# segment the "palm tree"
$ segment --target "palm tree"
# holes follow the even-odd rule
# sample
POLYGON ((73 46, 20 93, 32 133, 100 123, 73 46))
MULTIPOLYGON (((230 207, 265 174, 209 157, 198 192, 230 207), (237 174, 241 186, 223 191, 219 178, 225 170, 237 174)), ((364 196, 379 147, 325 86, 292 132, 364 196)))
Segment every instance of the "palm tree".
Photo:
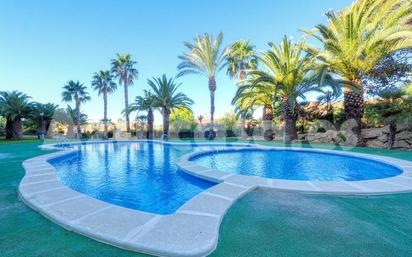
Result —
POLYGON ((227 73, 232 79, 238 79, 242 82, 246 77, 246 70, 255 70, 258 63, 255 48, 256 47, 250 44, 249 40, 242 41, 236 41, 228 48, 226 57, 227 73))
POLYGON ((341 98, 342 92, 341 87, 339 87, 335 84, 331 84, 328 88, 322 89, 321 92, 322 94, 317 97, 317 102, 318 100, 319 105, 324 104, 326 105, 326 114, 323 118, 331 122, 331 124, 334 120, 333 109, 333 104, 340 96, 341 98))
POLYGON ((49 127, 51 123, 54 118, 54 113, 58 107, 59 106, 52 103, 43 104, 41 103, 35 103, 34 102, 32 111, 30 115, 31 120, 33 121, 37 128, 37 132, 40 139, 40 135, 45 135, 49 129, 49 127))
POLYGON ((91 99, 84 85, 78 81, 76 82, 72 80, 70 80, 63 88, 62 96, 62 100, 65 102, 70 102, 74 100, 75 101, 77 132, 77 138, 80 139, 81 137, 81 113, 80 109, 81 103, 83 103, 90 100, 91 99))
POLYGON ((269 42, 270 49, 259 56, 259 61, 266 70, 250 71, 251 78, 246 82, 253 87, 272 86, 279 97, 281 101, 281 116, 285 123, 284 134, 284 141, 289 142, 297 138, 296 121, 298 117, 298 110, 297 99, 300 98, 304 99, 307 92, 314 90, 319 90, 319 85, 310 83, 306 83, 314 64, 314 58, 304 53, 306 46, 303 41, 295 44, 290 39, 285 36, 279 46, 269 42))
POLYGON ((211 117, 209 138, 213 140, 214 134, 214 118, 215 106, 216 76, 217 72, 223 67, 223 62, 225 58, 225 52, 221 48, 223 38, 223 34, 220 32, 216 39, 212 36, 206 33, 202 36, 204 37, 196 35, 194 39, 194 43, 185 42, 184 45, 189 50, 178 58, 182 60, 178 67, 179 72, 178 77, 188 74, 200 74, 206 76, 208 79, 208 85, 210 93, 210 98, 211 104, 210 111, 211 117))
POLYGON ((31 97, 21 92, 17 91, 4 91, 0 93, 0 114, 6 118, 6 139, 14 140, 18 140, 23 138, 22 122, 22 118, 29 116, 33 109, 33 105, 30 101, 31 97))
POLYGON ((108 139, 108 129, 107 108, 107 95, 108 93, 112 93, 117 89, 117 85, 116 84, 113 80, 113 75, 108 71, 107 71, 102 70, 97 73, 94 74, 91 84, 93 89, 97 91, 98 91, 98 95, 103 95, 104 105, 104 116, 103 120, 104 126, 104 136, 103 134, 104 139, 108 139))
POLYGON ((128 87, 133 85, 134 81, 138 76, 138 70, 134 66, 137 62, 133 61, 131 54, 117 54, 117 58, 111 60, 112 69, 111 70, 115 77, 119 79, 119 84, 124 86, 125 108, 126 126, 127 132, 130 132, 130 124, 128 108, 128 87))
POLYGON ((346 118, 354 123, 351 126, 356 138, 356 144, 360 146, 364 144, 361 134, 361 119, 363 115, 364 104, 362 78, 370 73, 376 65, 380 63, 383 58, 399 50, 412 47, 412 38, 411 34, 412 26, 408 21, 412 20, 412 5, 411 1, 396 0, 388 0, 384 1, 374 0, 358 0, 349 7, 337 13, 330 11, 326 13, 329 23, 327 26, 321 24, 316 26, 314 30, 305 32, 314 37, 323 43, 323 50, 311 49, 312 53, 329 66, 331 70, 337 74, 346 81, 344 91, 344 103, 346 118))
POLYGON ((156 107, 157 101, 157 100, 152 93, 152 92, 145 90, 144 92, 144 96, 138 96, 135 98, 135 102, 130 105, 129 108, 129 113, 135 111, 146 111, 147 113, 146 120, 147 118, 147 138, 149 139, 153 139, 154 118, 154 114, 153 113, 156 107))
MULTIPOLYGON (((259 84, 250 84, 248 83, 255 80, 252 79, 241 83, 233 99, 232 100, 232 104, 239 107, 239 110, 243 110, 247 111, 249 108, 253 109, 258 106, 263 106, 263 111, 262 118, 264 127, 264 131, 263 135, 266 140, 273 140, 273 132, 272 128, 273 114, 273 109, 276 99, 276 87, 272 84, 263 82, 259 84)), ((241 126, 244 126, 243 114, 241 117, 241 126)))
POLYGON ((232 104, 235 105, 234 111, 238 118, 240 118, 241 122, 240 128, 241 130, 241 135, 242 139, 246 139, 246 138, 248 134, 247 129, 250 130, 250 126, 247 126, 246 120, 250 120, 253 119, 253 114, 255 110, 253 105, 245 104, 240 101, 232 101, 232 104))
POLYGON ((148 80, 149 85, 153 91, 153 94, 156 100, 156 107, 160 107, 163 118, 163 138, 168 140, 169 130, 169 122, 170 114, 173 109, 187 109, 191 110, 191 105, 195 102, 188 97, 183 93, 177 91, 181 84, 177 84, 173 78, 168 78, 165 74, 161 77, 157 78, 152 78, 152 80, 148 80))

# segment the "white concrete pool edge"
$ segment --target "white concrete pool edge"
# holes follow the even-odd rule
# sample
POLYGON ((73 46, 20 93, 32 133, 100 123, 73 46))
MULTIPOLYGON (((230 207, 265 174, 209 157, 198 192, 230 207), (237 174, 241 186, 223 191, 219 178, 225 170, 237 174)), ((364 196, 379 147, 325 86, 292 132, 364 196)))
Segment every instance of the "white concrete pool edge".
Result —
MULTIPOLYGON (((61 151, 32 158, 23 162, 26 173, 21 182, 18 189, 21 199, 29 206, 54 222, 68 229, 92 238, 121 248, 159 256, 205 256, 213 252, 216 247, 219 233, 219 228, 224 216, 232 204, 245 194, 260 187, 281 190, 317 193, 350 194, 376 194, 408 192, 412 192, 412 162, 386 157, 364 154, 345 153, 331 150, 316 149, 308 149, 308 151, 328 152, 372 159, 382 161, 403 168, 403 173, 395 177, 383 179, 352 182, 327 182, 305 181, 279 180, 233 174, 211 169, 197 165, 189 160, 194 156, 206 153, 211 151, 201 151, 188 154, 182 157, 177 164, 181 169, 188 173, 201 178, 219 183, 195 196, 183 205, 174 213, 170 215, 158 215, 125 208, 95 199, 64 186, 57 177, 54 167, 46 161, 77 151, 69 148, 61 151)), ((300 148, 268 147, 258 145, 230 143, 233 149, 288 149, 303 150, 300 148)), ((219 145, 219 143, 177 143, 157 141, 153 142, 175 145, 219 145)), ((56 149, 55 145, 42 145, 46 149, 56 149)), ((107 143, 107 141, 90 143, 107 143)))
POLYGON ((412 162, 404 160, 388 157, 361 153, 347 152, 324 149, 307 148, 285 147, 254 147, 233 147, 230 149, 201 151, 187 154, 183 156, 177 164, 181 169, 194 176, 213 181, 217 179, 227 183, 237 183, 245 185, 253 184, 256 187, 260 187, 286 191, 295 191, 311 193, 341 194, 352 195, 374 195, 400 193, 412 192, 412 162), (224 172, 219 170, 209 169, 196 164, 190 160, 197 156, 215 152, 252 150, 257 149, 262 151, 279 150, 301 151, 325 153, 355 157, 377 161, 397 167, 401 169, 402 173, 396 176, 379 179, 352 181, 312 181, 296 180, 276 179, 253 176, 249 176, 224 172))
MULTIPOLYGON (((59 180, 55 168, 47 161, 52 159, 60 157, 76 152, 76 149, 67 148, 63 150, 54 144, 40 146, 40 148, 60 151, 35 157, 24 161, 23 166, 25 170, 25 175, 18 186, 18 193, 23 202, 44 216, 67 229, 105 243, 125 249, 160 256, 206 256, 216 249, 220 224, 225 214, 232 204, 243 195, 253 189, 235 185, 219 184, 201 192, 181 206, 175 213, 168 215, 159 215, 126 208, 95 199, 64 186, 59 180)), ((206 143, 195 144, 189 143, 172 143, 152 140, 152 142, 176 145, 226 145, 228 144, 206 143)), ((229 143, 229 145, 245 146, 250 144, 243 144, 229 143)), ((109 141, 89 142, 92 143, 112 143, 109 141)), ((132 141, 119 141, 118 143, 134 142, 132 141)), ((134 140, 146 142, 148 140, 134 140)))

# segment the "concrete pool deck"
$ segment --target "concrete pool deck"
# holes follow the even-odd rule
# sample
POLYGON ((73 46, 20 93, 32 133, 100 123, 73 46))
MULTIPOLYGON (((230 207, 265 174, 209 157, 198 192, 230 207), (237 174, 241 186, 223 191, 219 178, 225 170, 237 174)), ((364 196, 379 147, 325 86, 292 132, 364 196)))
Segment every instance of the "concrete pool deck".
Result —
MULTIPOLYGON (((23 163, 26 173, 19 186, 19 195, 25 203, 45 216, 64 227, 97 240, 126 249, 162 256, 206 256, 216 248, 220 224, 226 212, 234 202, 246 193, 261 187, 280 190, 340 194, 380 194, 406 192, 412 192, 412 162, 386 157, 353 153, 345 153, 337 152, 340 154, 372 159, 395 165, 403 169, 403 173, 398 176, 384 179, 352 182, 317 182, 277 180, 258 177, 237 175, 209 169, 190 162, 191 157, 210 151, 197 152, 183 156, 177 164, 183 170, 195 176, 220 183, 197 195, 180 207, 173 215, 158 215, 113 205, 90 197, 72 190, 62 184, 57 177, 53 166, 46 161, 77 151, 72 149, 62 151, 37 157, 27 160, 23 163)), ((230 144, 235 150, 250 149, 242 145, 230 144)), ((283 149, 278 147, 253 146, 260 150, 269 149, 283 149)), ((330 152, 337 153, 329 150, 307 150, 311 151, 330 152)), ((186 145, 179 143, 169 143, 167 144, 186 145)))

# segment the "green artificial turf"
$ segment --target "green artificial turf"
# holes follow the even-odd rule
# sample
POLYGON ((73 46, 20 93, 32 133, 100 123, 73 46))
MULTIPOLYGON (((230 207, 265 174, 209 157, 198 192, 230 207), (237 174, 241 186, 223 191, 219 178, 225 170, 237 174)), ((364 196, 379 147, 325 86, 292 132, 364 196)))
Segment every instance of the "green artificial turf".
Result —
POLYGON ((135 257, 144 255, 123 250, 95 241, 72 232, 68 231, 44 218, 22 203, 19 199, 17 193, 17 187, 21 178, 25 174, 21 164, 23 160, 38 155, 47 153, 47 151, 41 150, 37 147, 40 143, 28 143, 24 144, 14 142, 0 145, 0 251, 0 257, 122 257, 131 256, 135 257))
MULTIPOLYGON (((263 256, 412 256, 412 194, 406 194, 366 197, 335 196, 277 192, 265 190, 258 190, 247 195, 236 203, 229 211, 222 224, 217 250, 211 256, 263 256)), ((145 256, 103 244, 68 231, 51 222, 24 205, 17 197, 17 186, 24 173, 21 163, 25 159, 48 152, 38 148, 39 141, 6 143, 2 141, 0 147, 0 257, 100 257, 145 256)), ((380 150, 364 148, 346 148, 343 150, 379 154, 412 160, 412 152, 380 150)), ((303 145, 303 147, 318 147, 336 149, 336 146, 314 145, 303 145)), ((284 145, 278 142, 263 144, 284 145)))

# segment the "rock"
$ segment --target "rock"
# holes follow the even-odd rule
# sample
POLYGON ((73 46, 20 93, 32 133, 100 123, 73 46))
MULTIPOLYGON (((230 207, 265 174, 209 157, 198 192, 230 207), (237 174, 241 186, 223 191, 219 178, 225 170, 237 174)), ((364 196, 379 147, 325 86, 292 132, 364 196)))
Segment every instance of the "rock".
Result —
POLYGON ((412 140, 412 132, 410 131, 404 130, 396 134, 396 140, 412 140))
POLYGON ((384 143, 386 143, 388 139, 388 135, 386 134, 380 136, 376 139, 384 143))
POLYGON ((398 124, 397 127, 397 133, 407 130, 411 130, 412 128, 412 126, 409 124, 398 124))
POLYGON ((377 138, 383 134, 383 129, 381 128, 372 128, 368 129, 364 129, 362 130, 362 134, 363 138, 367 140, 368 139, 373 139, 377 138))
POLYGON ((373 140, 367 141, 367 143, 366 143, 368 147, 379 148, 385 148, 387 147, 386 144, 381 141, 377 139, 373 140))
POLYGON ((408 149, 410 150, 412 148, 411 145, 406 142, 406 141, 401 140, 399 141, 395 141, 394 146, 393 144, 393 148, 400 149, 408 149))

